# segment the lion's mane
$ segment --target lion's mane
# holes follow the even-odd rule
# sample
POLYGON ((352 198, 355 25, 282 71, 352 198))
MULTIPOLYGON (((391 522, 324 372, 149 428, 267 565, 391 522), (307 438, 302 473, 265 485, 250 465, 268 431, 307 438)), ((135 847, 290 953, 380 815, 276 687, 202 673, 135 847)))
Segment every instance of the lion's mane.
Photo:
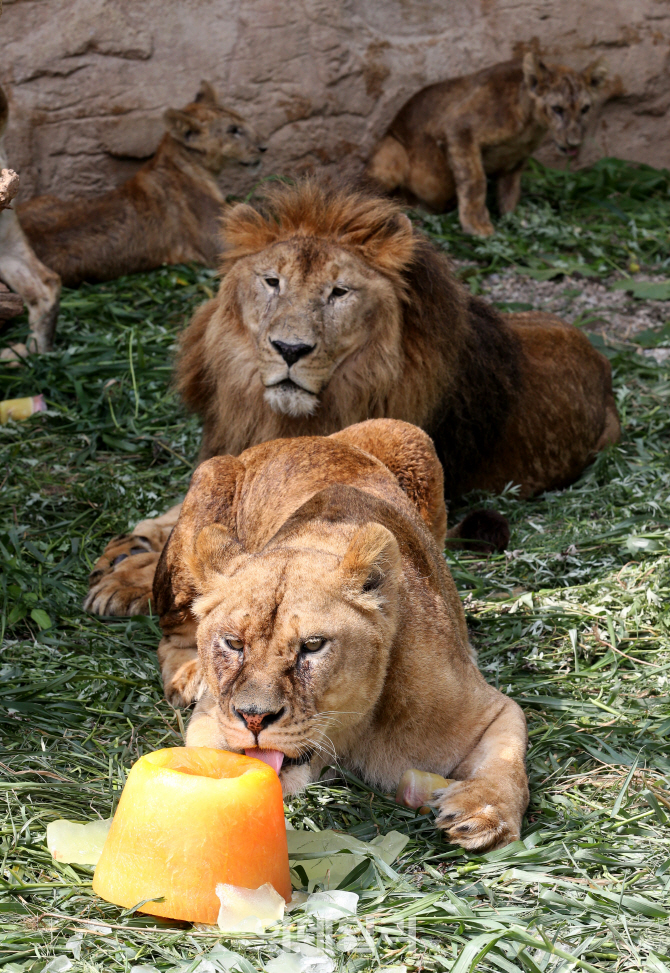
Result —
POLYGON ((495 309, 473 296, 455 278, 444 255, 415 228, 394 202, 367 192, 325 185, 311 178, 294 185, 279 185, 270 190, 259 208, 242 203, 230 209, 222 222, 224 254, 219 295, 199 309, 182 337, 177 367, 177 386, 185 404, 204 420, 202 459, 221 453, 237 454, 252 445, 275 438, 302 435, 326 435, 359 421, 377 417, 397 418, 419 425, 432 435, 445 469, 446 498, 458 496, 471 482, 479 466, 499 438, 516 393, 520 350, 516 339, 495 309), (345 360, 334 372, 314 416, 294 418, 275 414, 264 400, 257 371, 255 346, 243 325, 234 287, 228 285, 237 263, 282 241, 299 239, 307 269, 324 245, 335 245, 354 254, 392 283, 402 312, 386 322, 381 343, 369 345, 351 361, 345 360))

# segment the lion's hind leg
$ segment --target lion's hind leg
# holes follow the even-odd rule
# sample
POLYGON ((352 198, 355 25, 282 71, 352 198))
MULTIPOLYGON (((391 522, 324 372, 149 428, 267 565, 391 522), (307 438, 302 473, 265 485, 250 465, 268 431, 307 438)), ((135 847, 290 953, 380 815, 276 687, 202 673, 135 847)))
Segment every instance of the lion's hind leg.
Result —
POLYGON ((392 192, 406 187, 409 175, 409 157, 404 147, 393 136, 386 136, 377 147, 366 168, 366 176, 386 192, 392 192))
POLYGON ((516 703, 505 697, 502 707, 487 728, 475 748, 451 774, 456 780, 446 788, 434 792, 431 803, 438 811, 436 824, 445 831, 449 839, 469 850, 491 850, 519 839, 522 821, 529 797, 525 760, 527 737, 525 717, 516 703))
POLYGON ((148 614, 156 566, 161 552, 178 517, 182 505, 177 505, 158 518, 139 522, 131 534, 119 535, 110 541, 89 576, 89 590, 83 604, 84 610, 101 615, 126 616, 148 614))

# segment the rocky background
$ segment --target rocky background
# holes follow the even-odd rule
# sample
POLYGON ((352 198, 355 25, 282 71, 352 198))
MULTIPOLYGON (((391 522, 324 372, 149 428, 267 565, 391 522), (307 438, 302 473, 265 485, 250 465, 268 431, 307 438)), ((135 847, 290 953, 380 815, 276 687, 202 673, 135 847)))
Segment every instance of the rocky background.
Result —
MULTIPOLYGON (((358 168, 399 107, 412 93, 427 84, 484 67, 533 46, 548 58, 580 68, 603 53, 622 82, 624 93, 603 108, 580 157, 584 165, 606 154, 659 166, 670 166, 670 130, 667 114, 670 103, 670 0, 290 0, 48 0, 5 0, 0 29, 2 48, 0 80, 8 92, 11 113, 7 141, 10 164, 21 173, 21 199, 41 192, 69 196, 101 192, 130 176, 155 149, 162 131, 161 115, 166 106, 179 107, 192 99, 202 77, 215 84, 225 102, 251 120, 269 145, 264 172, 294 173, 325 165, 358 168)), ((240 193, 259 177, 237 167, 225 171, 221 180, 223 191, 240 193)), ((539 151, 544 162, 564 165, 547 145, 539 151)))

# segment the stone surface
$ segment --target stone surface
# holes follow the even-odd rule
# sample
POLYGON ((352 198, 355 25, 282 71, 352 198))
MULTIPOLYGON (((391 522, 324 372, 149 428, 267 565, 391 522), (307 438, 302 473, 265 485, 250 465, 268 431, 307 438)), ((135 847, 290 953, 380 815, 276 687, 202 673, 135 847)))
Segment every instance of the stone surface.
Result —
MULTIPOLYGON (((581 154, 582 165, 608 153, 658 166, 670 165, 670 128, 666 117, 670 101, 670 0, 424 0, 188 0, 49 0, 5 0, 2 16, 3 55, 0 78, 8 93, 11 113, 7 142, 11 165, 21 173, 21 199, 43 192, 69 196, 101 192, 132 174, 155 147, 160 137, 162 110, 183 105, 193 97, 202 78, 212 81, 228 104, 248 117, 269 143, 264 172, 296 173, 316 167, 357 169, 402 103, 423 85, 496 63, 532 44, 551 60, 581 68, 603 53, 622 80, 624 95, 604 106, 581 154)), ((224 191, 241 193, 259 177, 238 167, 225 170, 220 181, 224 191)), ((538 153, 545 163, 564 165, 546 145, 538 153)))

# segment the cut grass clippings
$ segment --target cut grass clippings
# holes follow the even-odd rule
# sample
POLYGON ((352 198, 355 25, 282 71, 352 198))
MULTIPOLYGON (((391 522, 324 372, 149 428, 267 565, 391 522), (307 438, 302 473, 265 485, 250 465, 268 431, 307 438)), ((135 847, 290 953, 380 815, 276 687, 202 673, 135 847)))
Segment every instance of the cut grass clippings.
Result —
MULTIPOLYGON (((452 551, 449 555, 485 676, 520 702, 529 718, 531 803, 520 842, 486 855, 468 854, 446 842, 432 827, 433 818, 399 807, 388 797, 355 781, 315 785, 286 804, 294 828, 340 828, 365 841, 395 828, 412 838, 399 862, 386 872, 372 859, 344 882, 361 896, 357 918, 324 927, 298 911, 285 918, 283 932, 316 944, 341 968, 352 971, 404 966, 411 970, 483 971, 670 971, 670 705, 666 694, 670 677, 670 454, 670 383, 666 369, 622 346, 603 348, 610 357, 624 430, 623 444, 601 455, 575 486, 525 502, 513 496, 469 498, 498 508, 511 520, 512 538, 507 554, 485 559, 452 551)), ((180 744, 186 715, 171 709, 162 696, 155 651, 160 632, 154 618, 100 619, 80 610, 88 572, 110 535, 163 510, 185 492, 198 445, 198 423, 185 414, 168 386, 175 335, 216 285, 210 271, 178 267, 64 294, 55 351, 1 372, 2 399, 44 392, 50 411, 0 428, 2 649, 0 671, 0 969, 7 971, 173 971, 260 970, 281 946, 281 931, 222 940, 240 959, 221 949, 221 933, 120 910, 91 894, 91 868, 54 863, 44 844, 47 823, 62 817, 83 821, 112 814, 131 763, 148 750, 180 744)), ((567 174, 532 168, 518 213, 500 222, 497 236, 483 243, 459 235, 451 216, 423 221, 451 251, 477 261, 483 271, 505 263, 551 269, 559 258, 624 271, 631 256, 662 272, 667 265, 668 176, 608 160, 587 173, 567 174), (541 223, 554 233, 542 258, 534 225, 541 223)), ((26 336, 23 323, 9 337, 26 336)))

